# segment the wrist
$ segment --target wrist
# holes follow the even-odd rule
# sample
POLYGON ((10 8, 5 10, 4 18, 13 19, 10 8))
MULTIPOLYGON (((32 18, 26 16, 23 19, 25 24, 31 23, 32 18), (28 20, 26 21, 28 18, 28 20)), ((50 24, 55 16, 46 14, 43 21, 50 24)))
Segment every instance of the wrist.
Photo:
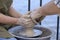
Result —
POLYGON ((19 25, 20 21, 19 23, 19 18, 17 18, 15 22, 15 25, 19 25))

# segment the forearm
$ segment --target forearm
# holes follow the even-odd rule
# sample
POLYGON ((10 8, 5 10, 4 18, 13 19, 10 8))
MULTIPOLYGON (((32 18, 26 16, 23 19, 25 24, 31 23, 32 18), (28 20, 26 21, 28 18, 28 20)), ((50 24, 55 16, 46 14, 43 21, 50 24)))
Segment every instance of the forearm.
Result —
POLYGON ((0 23, 5 24, 14 24, 15 25, 18 19, 19 18, 15 18, 7 16, 6 16, 0 13, 0 23))
POLYGON ((51 1, 49 2, 43 6, 39 8, 34 11, 32 11, 31 15, 33 20, 34 19, 38 19, 39 22, 41 19, 42 19, 47 15, 49 15, 60 14, 60 10, 57 6, 56 3, 55 5, 53 1, 51 1), (39 20, 39 19, 40 19, 40 20, 39 20))
POLYGON ((13 7, 10 7, 9 12, 10 15, 16 18, 19 18, 23 15, 21 14, 14 9, 13 7))
POLYGON ((60 10, 57 6, 56 3, 55 5, 53 1, 51 1, 49 2, 43 6, 39 9, 38 10, 38 11, 43 12, 39 14, 45 15, 49 15, 60 14, 60 10))

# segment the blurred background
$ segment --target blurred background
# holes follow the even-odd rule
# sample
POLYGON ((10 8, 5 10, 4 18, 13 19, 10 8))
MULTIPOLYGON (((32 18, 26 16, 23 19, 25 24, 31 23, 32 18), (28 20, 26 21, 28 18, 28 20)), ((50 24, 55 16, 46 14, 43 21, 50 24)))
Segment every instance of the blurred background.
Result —
MULTIPOLYGON (((57 16, 59 15, 49 15, 51 16, 46 16, 44 20, 42 21, 41 25, 45 27, 50 28, 53 32, 53 36, 51 40, 56 40, 57 27, 57 16)), ((13 0, 13 4, 12 5, 16 10, 17 11, 23 14, 25 14, 28 10, 28 0, 13 0)), ((40 0, 31 0, 31 11, 40 7, 40 0)), ((50 1, 52 0, 42 0, 42 6, 49 2, 50 1)), ((59 34, 60 34, 60 33, 59 32, 59 34)))

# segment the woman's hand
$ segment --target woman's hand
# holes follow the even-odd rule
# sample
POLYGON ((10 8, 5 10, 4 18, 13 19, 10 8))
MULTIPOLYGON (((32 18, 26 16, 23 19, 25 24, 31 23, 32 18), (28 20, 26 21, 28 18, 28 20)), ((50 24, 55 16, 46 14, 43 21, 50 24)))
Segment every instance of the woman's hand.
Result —
POLYGON ((18 19, 17 24, 19 24, 20 25, 28 28, 29 27, 33 27, 35 24, 32 20, 30 16, 30 13, 32 12, 28 12, 28 13, 23 15, 18 19))

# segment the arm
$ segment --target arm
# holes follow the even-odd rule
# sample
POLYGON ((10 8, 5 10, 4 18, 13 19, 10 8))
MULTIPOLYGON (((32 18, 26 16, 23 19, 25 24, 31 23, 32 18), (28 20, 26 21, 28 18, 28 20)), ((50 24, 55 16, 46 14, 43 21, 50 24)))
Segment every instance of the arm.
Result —
POLYGON ((38 20, 38 22, 42 20, 40 19, 42 19, 47 15, 51 15, 60 14, 60 10, 54 2, 56 0, 53 0, 49 2, 43 6, 31 12, 33 13, 30 14, 32 19, 34 20, 32 21, 36 20, 34 21, 38 20))
POLYGON ((0 13, 0 23, 5 24, 16 24, 16 23, 18 20, 18 18, 15 18, 3 15, 4 14, 0 13))
POLYGON ((14 17, 19 18, 23 15, 19 13, 12 7, 10 7, 9 10, 9 14, 14 17))
POLYGON ((55 1, 51 1, 49 2, 43 6, 42 5, 41 9, 38 10, 42 10, 43 13, 40 14, 45 15, 49 15, 60 14, 60 10, 54 2, 55 1))
POLYGON ((22 15, 17 12, 13 7, 10 7, 9 10, 9 14, 12 16, 14 17, 12 17, 4 15, 1 13, 0 14, 0 23, 5 24, 12 24, 16 25, 19 24, 18 19, 18 17, 19 19, 22 15))

